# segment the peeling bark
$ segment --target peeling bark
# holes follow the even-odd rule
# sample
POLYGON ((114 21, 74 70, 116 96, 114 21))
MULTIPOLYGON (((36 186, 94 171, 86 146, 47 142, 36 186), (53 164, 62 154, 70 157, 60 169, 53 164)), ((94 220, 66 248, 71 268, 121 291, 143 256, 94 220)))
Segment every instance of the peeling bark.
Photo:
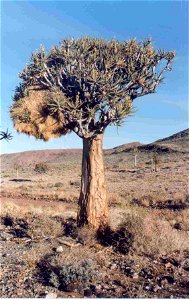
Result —
POLYGON ((82 168, 81 189, 79 201, 79 208, 77 221, 79 226, 82 226, 86 224, 90 225, 97 230, 101 226, 106 226, 108 222, 108 209, 106 189, 105 180, 103 158, 103 153, 102 146, 103 134, 99 134, 99 135, 92 139, 83 139, 83 149, 82 168))

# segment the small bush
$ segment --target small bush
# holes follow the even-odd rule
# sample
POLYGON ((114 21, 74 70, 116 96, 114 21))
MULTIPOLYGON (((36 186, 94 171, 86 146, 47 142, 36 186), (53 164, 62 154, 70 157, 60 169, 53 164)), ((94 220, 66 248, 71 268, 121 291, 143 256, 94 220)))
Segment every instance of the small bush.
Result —
POLYGON ((54 185, 54 187, 60 188, 58 187, 63 187, 63 183, 61 182, 56 182, 54 185))
POLYGON ((38 266, 40 271, 40 275, 43 280, 45 284, 50 285, 60 290, 67 291, 72 291, 77 289, 78 291, 84 288, 96 278, 96 272, 94 266, 93 260, 89 259, 84 259, 63 261, 61 266, 59 261, 58 265, 57 262, 53 262, 53 255, 47 255, 39 262, 38 266))
POLYGON ((64 224, 64 232, 65 236, 69 236, 73 238, 74 239, 76 239, 78 236, 78 228, 76 222, 73 218, 69 218, 64 224))
POLYGON ((6 215, 6 216, 2 218, 2 223, 6 226, 13 226, 14 222, 14 221, 13 217, 12 217, 8 215, 6 215))
POLYGON ((91 246, 95 244, 96 244, 96 233, 94 229, 89 226, 86 225, 86 226, 79 228, 78 231, 77 241, 83 245, 86 245, 91 246))
POLYGON ((34 170, 35 172, 40 174, 47 173, 48 169, 48 166, 46 164, 42 163, 37 163, 34 168, 34 170))
POLYGON ((76 188, 80 188, 80 182, 78 181, 70 181, 70 185, 76 187, 76 188))
POLYGON ((55 274, 55 272, 51 273, 50 280, 51 285, 55 284, 54 286, 59 288, 63 290, 71 291, 73 289, 77 287, 83 287, 91 280, 95 277, 95 272, 93 268, 92 260, 88 259, 85 259, 78 262, 72 263, 68 263, 66 264, 58 270, 57 274, 55 274))

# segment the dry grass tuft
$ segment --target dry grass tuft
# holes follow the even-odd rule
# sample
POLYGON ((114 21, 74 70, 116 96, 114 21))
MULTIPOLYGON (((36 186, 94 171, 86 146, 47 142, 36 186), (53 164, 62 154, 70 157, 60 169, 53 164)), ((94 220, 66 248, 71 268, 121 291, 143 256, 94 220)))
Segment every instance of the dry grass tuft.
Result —
POLYGON ((140 254, 144 253, 148 255, 159 255, 164 254, 166 255, 172 252, 177 251, 181 253, 186 250, 189 251, 189 233, 186 231, 179 231, 173 228, 167 220, 161 214, 154 212, 148 213, 146 216, 130 212, 130 213, 125 215, 125 221, 123 225, 132 233, 134 237, 133 248, 136 253, 140 254))

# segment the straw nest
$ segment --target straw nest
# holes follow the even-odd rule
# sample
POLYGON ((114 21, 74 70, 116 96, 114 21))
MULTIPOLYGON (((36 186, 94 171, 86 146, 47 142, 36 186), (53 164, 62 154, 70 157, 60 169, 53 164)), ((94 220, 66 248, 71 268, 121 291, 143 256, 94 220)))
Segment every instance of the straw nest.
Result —
POLYGON ((64 123, 64 119, 63 114, 57 113, 56 116, 49 114, 48 107, 48 103, 51 98, 52 100, 52 94, 47 90, 38 90, 30 88, 28 96, 20 99, 14 102, 13 106, 11 108, 11 117, 13 121, 15 129, 19 132, 34 136, 38 139, 43 139, 45 142, 52 138, 60 137, 61 135, 65 135, 68 131, 64 123))

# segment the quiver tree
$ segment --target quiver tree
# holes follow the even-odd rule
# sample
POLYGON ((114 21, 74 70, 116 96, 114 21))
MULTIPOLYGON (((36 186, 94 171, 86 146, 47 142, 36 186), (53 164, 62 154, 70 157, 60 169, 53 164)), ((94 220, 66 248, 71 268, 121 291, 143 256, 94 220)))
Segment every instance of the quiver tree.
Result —
POLYGON ((156 51, 152 46, 150 40, 139 43, 135 40, 123 42, 89 38, 67 39, 46 53, 43 47, 32 55, 31 61, 20 74, 21 84, 16 88, 11 113, 15 128, 19 131, 34 136, 38 139, 46 140, 73 132, 83 139, 83 149, 82 170, 81 189, 79 201, 78 225, 90 224, 97 229, 99 226, 106 225, 108 221, 108 209, 104 173, 102 143, 105 130, 108 125, 120 125, 125 117, 131 113, 134 99, 155 92, 157 86, 161 83, 163 74, 166 70, 170 70, 170 64, 174 57, 174 52, 156 51))
POLYGON ((8 128, 6 132, 5 131, 1 131, 0 134, 0 140, 6 139, 4 140, 8 141, 12 139, 12 137, 11 133, 8 132, 8 128))
POLYGON ((138 153, 139 151, 137 146, 134 146, 133 150, 134 160, 134 166, 137 167, 137 159, 138 153))
POLYGON ((156 173, 159 169, 160 161, 160 154, 159 156, 158 152, 154 152, 153 155, 152 159, 153 159, 154 166, 154 170, 156 173))
POLYGON ((16 178, 18 181, 19 177, 19 172, 21 169, 21 165, 17 163, 14 164, 14 169, 16 172, 16 178))

